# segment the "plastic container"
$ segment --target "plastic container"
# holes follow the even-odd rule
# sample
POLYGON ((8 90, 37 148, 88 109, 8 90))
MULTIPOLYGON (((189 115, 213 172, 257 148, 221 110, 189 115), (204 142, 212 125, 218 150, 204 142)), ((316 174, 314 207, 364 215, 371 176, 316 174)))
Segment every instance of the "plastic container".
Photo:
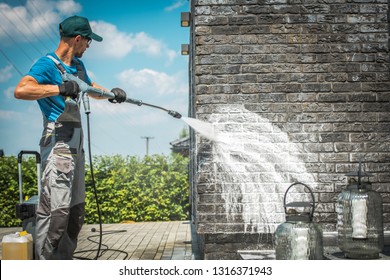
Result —
POLYGON ((2 240, 2 260, 33 260, 33 240, 32 235, 24 231, 22 232, 18 232, 11 234, 5 235, 2 240))

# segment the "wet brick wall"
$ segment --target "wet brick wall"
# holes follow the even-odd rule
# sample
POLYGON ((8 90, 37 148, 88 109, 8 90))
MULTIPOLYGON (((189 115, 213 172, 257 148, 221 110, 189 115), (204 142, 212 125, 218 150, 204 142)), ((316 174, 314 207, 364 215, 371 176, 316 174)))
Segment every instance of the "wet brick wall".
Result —
MULTIPOLYGON (((230 124, 230 132, 238 131, 237 127, 254 121, 252 114, 267 120, 288 136, 289 141, 299 146, 304 167, 312 176, 309 184, 313 186, 317 203, 315 221, 321 224, 324 231, 335 232, 336 228, 335 202, 338 194, 348 183, 345 173, 355 170, 360 157, 363 157, 365 170, 374 174, 371 178, 373 189, 382 193, 385 231, 390 231, 390 120, 389 107, 390 93, 389 58, 389 3, 385 0, 191 0, 192 23, 191 28, 190 79, 191 86, 190 103, 190 116, 203 120, 230 124)), ((249 229, 243 218, 228 219, 225 199, 213 173, 206 167, 213 165, 213 143, 191 131, 191 168, 193 219, 203 259, 238 259, 237 251, 264 248, 270 240, 269 236, 259 234, 260 228, 249 229)), ((246 199, 238 201, 245 208, 246 199)), ((256 180, 261 180, 261 174, 256 173, 256 180)), ((290 174, 287 180, 294 180, 294 175, 290 174)))

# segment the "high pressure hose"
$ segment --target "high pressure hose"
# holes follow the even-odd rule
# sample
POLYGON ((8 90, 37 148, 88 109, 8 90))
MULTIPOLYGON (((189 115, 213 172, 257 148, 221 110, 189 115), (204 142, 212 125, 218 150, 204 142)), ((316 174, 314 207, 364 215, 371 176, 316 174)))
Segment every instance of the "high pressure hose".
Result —
POLYGON ((99 243, 95 260, 97 260, 100 254, 101 247, 102 243, 102 221, 101 216, 100 205, 98 199, 97 190, 94 175, 93 163, 92 158, 91 143, 90 138, 91 140, 90 125, 90 107, 89 98, 87 94, 88 93, 82 93, 82 99, 84 106, 85 113, 87 117, 87 126, 88 148, 89 160, 91 177, 92 185, 94 193, 96 204, 98 214, 99 226, 100 233, 99 236, 99 243))
MULTIPOLYGON (((92 155, 91 145, 90 120, 89 116, 91 111, 90 112, 90 107, 89 98, 87 93, 82 93, 82 99, 85 113, 87 117, 87 127, 88 147, 89 161, 91 176, 92 185, 98 214, 99 230, 99 242, 93 241, 89 238, 86 238, 90 241, 98 244, 97 252, 94 260, 97 260, 101 255, 101 249, 103 245, 102 242, 103 235, 102 222, 100 206, 98 199, 98 197, 94 174, 92 155)), ((126 230, 121 230, 117 231, 112 231, 106 232, 103 234, 108 234, 122 232, 126 230)), ((129 255, 125 251, 117 250, 112 250, 125 254, 124 260, 129 255)), ((78 251, 73 254, 75 254, 88 252, 96 250, 86 250, 82 251, 78 251)), ((109 251, 108 247, 105 245, 103 246, 107 247, 102 250, 104 251, 109 251)), ((81 259, 87 259, 80 257, 74 256, 74 258, 81 259)), ((92 232, 94 232, 97 230, 93 227, 92 232)))

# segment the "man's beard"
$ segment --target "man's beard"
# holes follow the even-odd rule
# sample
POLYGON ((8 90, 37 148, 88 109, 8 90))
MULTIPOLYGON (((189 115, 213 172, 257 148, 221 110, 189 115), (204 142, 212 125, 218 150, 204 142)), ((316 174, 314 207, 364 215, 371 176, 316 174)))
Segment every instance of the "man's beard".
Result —
POLYGON ((83 56, 83 52, 78 52, 80 53, 75 53, 75 55, 74 56, 78 58, 81 58, 83 56))

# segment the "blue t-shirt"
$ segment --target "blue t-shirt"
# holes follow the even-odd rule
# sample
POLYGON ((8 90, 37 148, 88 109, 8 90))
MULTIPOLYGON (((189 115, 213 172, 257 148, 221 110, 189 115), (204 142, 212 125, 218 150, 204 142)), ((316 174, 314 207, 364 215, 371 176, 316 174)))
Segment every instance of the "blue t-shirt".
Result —
MULTIPOLYGON (((40 84, 44 84, 59 85, 63 83, 61 76, 61 73, 53 60, 46 56, 40 58, 31 68, 27 75, 32 77, 40 84)), ((53 96, 39 99, 37 101, 42 112, 45 117, 50 121, 54 121, 61 115, 64 110, 65 106, 65 101, 64 97, 60 95, 53 96)), ((65 65, 58 57, 55 53, 50 53, 48 54, 60 62, 65 69, 67 73, 73 74, 77 75, 77 67, 75 63, 70 66, 65 65)), ((91 81, 86 72, 85 67, 81 60, 77 59, 83 70, 85 74, 86 82, 91 86, 91 81)))

